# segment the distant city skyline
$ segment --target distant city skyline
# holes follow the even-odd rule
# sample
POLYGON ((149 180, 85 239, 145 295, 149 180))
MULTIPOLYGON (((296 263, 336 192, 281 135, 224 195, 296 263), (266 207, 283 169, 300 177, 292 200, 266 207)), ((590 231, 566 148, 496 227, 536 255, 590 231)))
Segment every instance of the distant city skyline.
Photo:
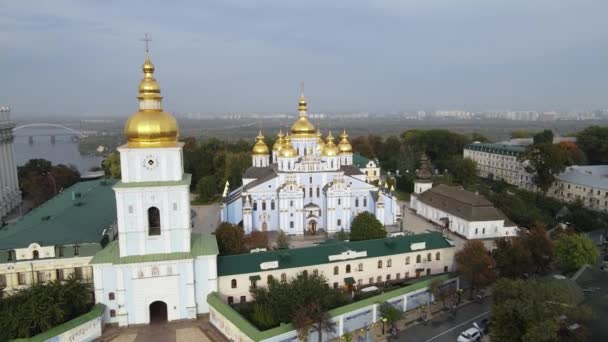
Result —
POLYGON ((310 1, 286 2, 258 1, 182 2, 178 3, 133 1, 104 3, 69 1, 40 2, 26 1, 0 1, 1 55, 0 105, 10 105, 15 113, 14 118, 57 114, 127 118, 137 107, 136 92, 144 56, 144 43, 140 41, 146 32, 151 36, 151 57, 157 68, 156 75, 163 92, 165 109, 179 113, 268 112, 295 113, 300 82, 305 82, 311 113, 351 112, 397 112, 409 109, 427 109, 476 111, 502 109, 519 110, 588 110, 608 108, 608 87, 605 82, 608 65, 608 31, 599 26, 608 10, 608 2, 600 0, 560 1, 539 0, 534 2, 515 0, 503 3, 480 1, 414 1, 337 2, 310 1))

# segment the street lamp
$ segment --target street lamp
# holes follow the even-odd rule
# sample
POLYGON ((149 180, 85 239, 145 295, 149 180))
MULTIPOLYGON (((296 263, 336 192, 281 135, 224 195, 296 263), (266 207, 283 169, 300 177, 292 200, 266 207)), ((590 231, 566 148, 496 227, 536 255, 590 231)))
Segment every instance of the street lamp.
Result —
POLYGON ((386 323, 388 319, 386 317, 382 317, 381 319, 382 323, 382 335, 386 334, 385 333, 385 323, 386 323))

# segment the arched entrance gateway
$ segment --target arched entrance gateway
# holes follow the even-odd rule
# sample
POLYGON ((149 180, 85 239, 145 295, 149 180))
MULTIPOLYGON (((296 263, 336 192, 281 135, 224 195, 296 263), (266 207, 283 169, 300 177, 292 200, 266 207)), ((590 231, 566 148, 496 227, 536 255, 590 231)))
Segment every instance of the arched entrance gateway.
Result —
POLYGON ((166 322, 168 318, 167 317, 167 305, 165 302, 159 301, 155 301, 149 305, 150 320, 150 324, 156 324, 166 322))

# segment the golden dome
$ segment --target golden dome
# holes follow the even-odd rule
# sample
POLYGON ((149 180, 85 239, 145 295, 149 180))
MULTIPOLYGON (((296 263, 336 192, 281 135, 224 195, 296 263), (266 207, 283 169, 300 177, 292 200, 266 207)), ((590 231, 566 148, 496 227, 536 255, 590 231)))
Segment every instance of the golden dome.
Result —
POLYGON ((338 149, 339 147, 340 154, 345 154, 352 153, 352 147, 348 140, 348 135, 345 130, 344 130, 340 137, 341 139, 340 143, 338 145, 338 149))
POLYGON ((303 93, 303 91, 299 100, 298 109, 300 113, 297 121, 292 125, 291 130, 292 135, 299 138, 315 138, 315 127, 308 120, 306 110, 307 112, 307 103, 303 93))
POLYGON ((325 148, 325 143, 323 140, 322 135, 319 129, 318 129, 316 134, 317 138, 317 151, 319 151, 322 155, 325 148))
POLYGON ((298 155, 296 150, 295 149, 291 144, 291 138, 288 134, 285 138, 285 141, 282 148, 279 153, 280 157, 295 157, 298 155))
POLYGON ((258 136, 256 138, 256 142, 252 150, 252 154, 255 155, 269 155, 269 151, 268 147, 264 142, 264 137, 260 129, 258 136))
POLYGON ((323 155, 326 156, 336 156, 339 154, 339 150, 337 146, 334 143, 334 138, 331 132, 331 130, 328 135, 327 140, 326 146, 325 146, 323 155))
POLYGON ((284 136, 281 129, 277 135, 277 139, 278 138, 273 146, 273 151, 275 151, 279 152, 282 148, 284 144, 284 140, 283 138, 284 136))
POLYGON ((144 77, 140 83, 138 98, 140 102, 139 111, 133 114, 126 122, 124 131, 127 139, 128 147, 139 148, 146 148, 169 147, 176 146, 179 130, 176 119, 169 113, 163 111, 161 105, 162 96, 160 94, 160 88, 153 75, 154 67, 147 54, 146 59, 142 67, 144 77))

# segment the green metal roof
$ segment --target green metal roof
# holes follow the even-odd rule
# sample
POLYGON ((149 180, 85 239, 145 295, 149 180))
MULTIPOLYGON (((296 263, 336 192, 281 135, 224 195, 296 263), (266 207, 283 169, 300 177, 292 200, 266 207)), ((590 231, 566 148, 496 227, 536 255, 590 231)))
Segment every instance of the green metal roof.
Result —
POLYGON ((115 222, 116 214, 115 199, 112 187, 116 180, 93 180, 75 184, 28 213, 16 222, 0 228, 0 250, 6 250, 26 247, 35 241, 43 246, 66 245, 90 243, 100 243, 103 230, 109 227, 115 222))
POLYGON ((526 147, 519 145, 512 145, 492 143, 475 143, 471 144, 465 145, 465 149, 505 155, 517 156, 522 153, 526 152, 526 147))
POLYGON ((359 168, 365 168, 370 159, 367 158, 359 154, 355 153, 353 155, 353 165, 357 166, 359 168))
POLYGON ((188 187, 191 183, 191 174, 184 173, 182 180, 176 181, 159 181, 137 182, 130 182, 126 183, 119 181, 113 188, 129 188, 150 187, 173 186, 188 185, 188 187))
POLYGON ((112 241, 102 250, 97 253, 91 260, 90 264, 104 264, 108 263, 115 264, 125 264, 162 261, 189 259, 204 255, 216 255, 219 253, 216 239, 214 235, 208 234, 191 234, 191 252, 187 252, 165 253, 120 257, 118 241, 112 241))
POLYGON ((346 251, 367 251, 367 258, 377 257, 411 252, 410 245, 413 243, 426 242, 426 250, 445 248, 453 246, 440 233, 436 232, 428 233, 353 242, 340 242, 303 248, 287 249, 255 253, 223 256, 218 256, 218 275, 223 276, 261 272, 260 264, 265 262, 278 261, 279 267, 272 270, 309 266, 330 263, 328 256, 340 254, 346 251))

